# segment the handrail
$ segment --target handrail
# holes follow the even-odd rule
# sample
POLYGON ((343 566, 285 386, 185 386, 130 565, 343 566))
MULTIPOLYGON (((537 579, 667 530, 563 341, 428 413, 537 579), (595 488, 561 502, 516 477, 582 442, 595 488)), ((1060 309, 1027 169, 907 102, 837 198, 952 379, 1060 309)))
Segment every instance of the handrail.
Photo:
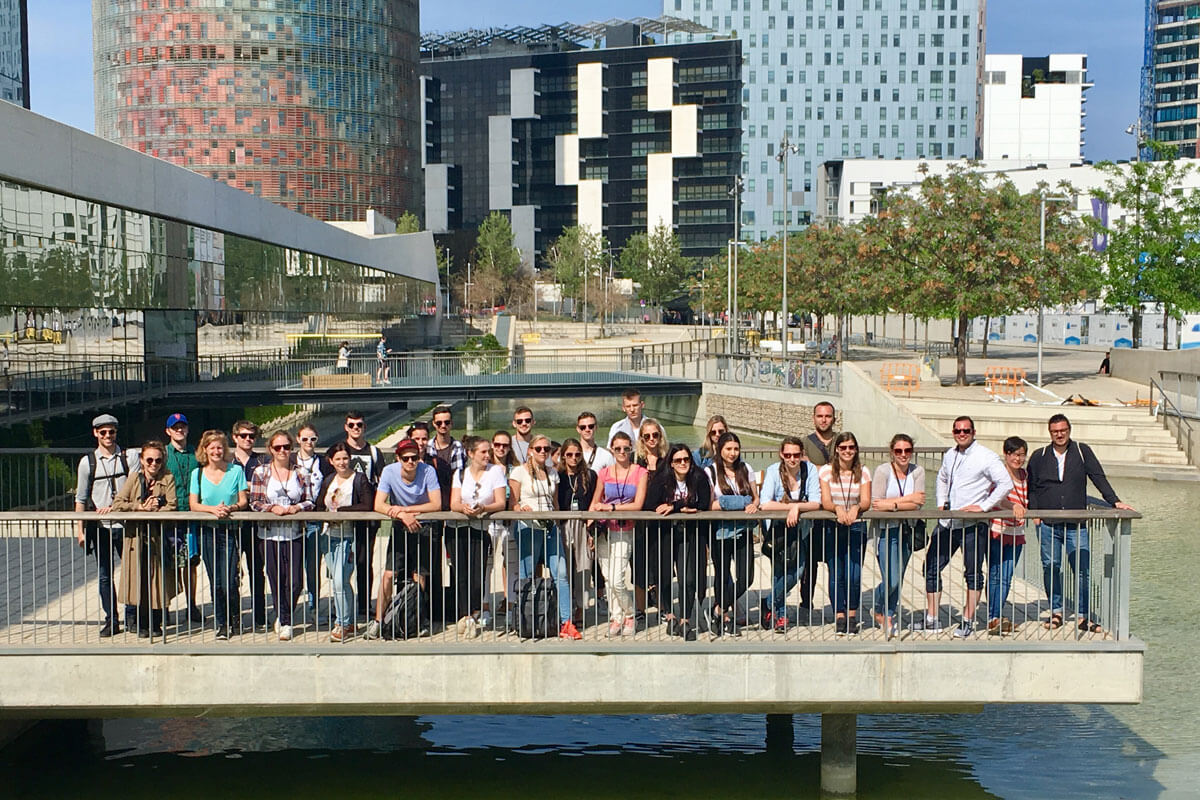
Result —
POLYGON ((1154 378, 1150 378, 1150 416, 1158 416, 1158 409, 1154 402, 1154 392, 1156 388, 1160 395, 1160 401, 1162 405, 1164 417, 1173 415, 1178 421, 1179 425, 1175 433, 1177 443, 1182 444, 1180 435, 1186 427, 1186 440, 1185 453, 1189 464, 1194 464, 1192 448, 1192 438, 1193 428, 1188 420, 1170 399, 1162 387, 1154 378))

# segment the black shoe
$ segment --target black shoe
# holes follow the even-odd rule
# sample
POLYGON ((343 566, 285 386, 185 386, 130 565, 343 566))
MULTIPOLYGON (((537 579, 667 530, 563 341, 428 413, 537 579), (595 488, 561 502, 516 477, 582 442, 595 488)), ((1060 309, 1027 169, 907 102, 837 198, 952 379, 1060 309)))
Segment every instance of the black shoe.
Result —
POLYGON ((216 629, 215 638, 221 641, 226 641, 230 639, 230 633, 227 627, 222 626, 216 629))
POLYGON ((647 628, 647 617, 644 611, 639 611, 635 613, 635 627, 637 632, 644 632, 647 628))
POLYGON ((680 635, 685 641, 696 641, 697 637, 696 630, 691 624, 685 622, 680 624, 680 635))
POLYGON ((728 619, 725 619, 723 624, 726 634, 736 637, 742 636, 740 628, 737 623, 736 619, 732 617, 728 619))
POLYGON ((253 625, 253 632, 258 633, 264 633, 264 634, 268 632, 268 626, 266 621, 255 621, 253 625))
POLYGON ((188 620, 193 623, 203 623, 203 615, 197 606, 193 606, 188 609, 187 616, 188 620))
POLYGON ((770 630, 773 623, 773 615, 766 600, 765 599, 760 602, 760 621, 761 627, 765 630, 770 630))
POLYGON ((720 637, 724 635, 724 618, 718 614, 715 614, 710 621, 709 629, 711 634, 715 637, 720 637))
POLYGON ((852 618, 847 618, 846 623, 846 634, 852 636, 858 635, 860 628, 857 617, 852 618))
POLYGON ((683 627, 677 618, 673 618, 667 621, 667 631, 670 636, 683 636, 683 627))
POLYGON ((846 617, 837 617, 835 624, 835 634, 840 636, 848 634, 848 623, 846 617))
POLYGON ((100 638, 109 638, 120 633, 121 629, 118 623, 112 622, 105 624, 100 630, 99 634, 100 638))
POLYGON ((150 632, 152 638, 157 638, 161 639, 165 637, 164 629, 161 627, 153 627, 150 632))
POLYGON ((142 628, 137 629, 137 639, 146 639, 150 638, 151 634, 150 630, 142 628))

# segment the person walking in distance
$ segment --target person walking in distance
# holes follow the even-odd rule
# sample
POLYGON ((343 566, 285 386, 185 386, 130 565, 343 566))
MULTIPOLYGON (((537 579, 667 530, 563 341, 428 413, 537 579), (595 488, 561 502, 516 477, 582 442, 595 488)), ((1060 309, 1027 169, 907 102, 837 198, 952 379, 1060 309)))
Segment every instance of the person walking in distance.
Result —
POLYGON ((1033 517, 1039 540, 1045 590, 1050 602, 1051 616, 1044 626, 1050 629, 1060 628, 1064 621, 1063 574, 1062 553, 1065 545, 1067 561, 1075 572, 1076 622, 1079 631, 1102 634, 1104 629, 1090 617, 1090 547, 1087 527, 1082 520, 1036 519, 1038 511, 1086 509, 1087 503, 1086 489, 1089 479, 1105 500, 1116 509, 1133 510, 1131 506, 1121 502, 1109 483, 1097 458, 1089 445, 1071 440, 1071 423, 1064 414, 1054 414, 1047 424, 1052 443, 1035 451, 1027 466, 1028 480, 1029 515, 1033 517))
POLYGON ((376 346, 377 365, 376 376, 376 385, 383 385, 390 384, 390 363, 388 359, 392 351, 387 346, 385 337, 381 335, 376 346))
MULTIPOLYGON (((970 416, 961 416, 954 420, 952 430, 955 446, 945 452, 936 480, 937 506, 945 511, 986 512, 997 508, 1012 489, 1012 480, 1006 467, 998 455, 975 441, 975 426, 970 416)), ((939 610, 942 587, 941 573, 957 549, 962 548, 966 585, 966 599, 960 625, 953 630, 956 637, 967 638, 973 634, 975 613, 984 584, 984 564, 989 546, 989 522, 984 520, 942 519, 934 530, 926 557, 925 568, 927 606, 924 631, 937 633, 943 629, 939 617, 939 610)))

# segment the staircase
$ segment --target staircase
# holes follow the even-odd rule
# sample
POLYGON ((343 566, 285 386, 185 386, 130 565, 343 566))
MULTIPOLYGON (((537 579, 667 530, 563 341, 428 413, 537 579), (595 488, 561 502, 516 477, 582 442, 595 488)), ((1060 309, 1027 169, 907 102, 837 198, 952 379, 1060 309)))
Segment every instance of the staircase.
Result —
POLYGON ((1014 435, 1025 439, 1031 451, 1049 443, 1047 420, 1055 413, 1065 413, 1072 423, 1072 439, 1089 444, 1109 475, 1175 480, 1200 480, 1200 470, 1189 464, 1173 435, 1145 409, 1111 407, 1007 405, 984 401, 971 401, 919 398, 909 398, 896 401, 936 431, 944 432, 948 444, 954 418, 960 415, 969 415, 975 421, 977 440, 1000 455, 1004 439, 1014 435))
POLYGON ((441 320, 441 341, 443 345, 456 346, 462 344, 469 338, 481 336, 490 329, 490 319, 483 319, 475 318, 470 325, 464 318, 457 316, 441 320), (483 329, 475 326, 484 325, 483 329))

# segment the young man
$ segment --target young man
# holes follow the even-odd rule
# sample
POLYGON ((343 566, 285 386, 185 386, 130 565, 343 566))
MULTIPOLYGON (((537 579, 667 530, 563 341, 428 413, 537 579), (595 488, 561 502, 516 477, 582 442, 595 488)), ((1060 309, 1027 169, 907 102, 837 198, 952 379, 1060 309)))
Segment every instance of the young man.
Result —
POLYGON ((376 381, 376 385, 390 384, 390 365, 388 358, 392 351, 386 344, 386 338, 381 335, 376 347, 377 362, 376 381))
POLYGON ((449 406, 441 405, 433 409, 432 424, 434 431, 434 438, 427 443, 425 453, 433 461, 426 461, 435 467, 442 496, 443 511, 448 511, 451 485, 454 473, 462 469, 466 463, 466 454, 462 444, 451 435, 452 427, 452 412, 449 406))
MULTIPOLYGON (((947 511, 980 512, 992 511, 1006 497, 1013 486, 1011 477, 999 456, 976 442, 973 419, 961 415, 954 421, 952 429, 955 445, 945 452, 937 478, 937 507, 947 511)), ((956 638, 968 638, 974 631, 974 616, 984 582, 984 564, 989 545, 989 520, 941 519, 931 536, 925 567, 927 610, 923 630, 936 633, 943 629, 938 615, 942 588, 941 572, 949 562, 955 550, 962 548, 967 592, 960 625, 953 630, 956 638)))
MULTIPOLYGON (((1106 501, 1117 509, 1132 510, 1131 506, 1121 502, 1109 483, 1101 466, 1090 446, 1071 440, 1071 424, 1064 414, 1054 414, 1047 424, 1052 443, 1034 452, 1027 465, 1028 481, 1029 517, 1035 517, 1035 510, 1064 510, 1085 509, 1087 505, 1087 483, 1089 479, 1106 501)), ((1065 610, 1063 594, 1063 548, 1076 577, 1077 628, 1084 632, 1103 633, 1102 627, 1090 618, 1090 547, 1087 528, 1082 520, 1034 520, 1039 538, 1044 584, 1052 614, 1044 626, 1055 630, 1063 625, 1065 610)))
POLYGON ((588 468, 598 473, 601 468, 614 465, 615 459, 610 450, 597 444, 595 440, 597 421, 596 415, 588 410, 578 415, 576 426, 580 441, 583 454, 583 459, 588 468))
POLYGON ((514 412, 512 421, 514 430, 512 438, 512 452, 519 463, 524 463, 528 458, 528 450, 532 437, 532 431, 534 423, 533 411, 526 406, 520 406, 514 412))
POLYGON ((630 436, 631 441, 637 443, 641 426, 644 420, 644 403, 638 389, 629 388, 622 392, 622 408, 627 417, 618 421, 611 426, 607 441, 607 447, 611 449, 613 437, 619 432, 623 432, 630 436))
MULTIPOLYGON (((315 450, 318 440, 317 430, 310 423, 299 427, 297 438, 298 448, 294 457, 296 465, 302 467, 310 476, 311 497, 317 498, 326 475, 333 472, 332 468, 315 450)), ((305 523, 303 558, 309 612, 316 622, 319 581, 319 568, 320 555, 317 548, 318 536, 323 523, 313 521, 305 523)))
MULTIPOLYGON (((76 512, 94 511, 101 514, 109 513, 115 497, 129 475, 141 467, 136 451, 124 452, 116 442, 118 420, 110 414, 101 414, 92 420, 92 431, 97 443, 95 450, 81 458, 78 466, 74 508, 76 512)), ((77 523, 77 541, 87 554, 96 556, 99 595, 105 620, 99 634, 103 639, 120 633, 121 629, 116 609, 116 588, 113 582, 113 562, 122 552, 123 524, 114 521, 98 520, 77 523)), ((126 606, 125 610, 126 626, 134 624, 135 607, 126 606)))
MULTIPOLYGON (((240 548, 245 557, 251 585, 252 611, 252 623, 255 632, 263 633, 267 631, 267 613, 265 595, 266 580, 265 549, 263 541, 257 537, 257 523, 246 521, 239 526, 240 548)), ((234 446, 232 460, 243 469, 247 483, 251 481, 255 469, 262 464, 269 462, 269 455, 255 453, 253 447, 259 432, 256 424, 247 420, 238 420, 231 429, 234 446)), ((231 632, 236 634, 240 626, 240 619, 232 619, 230 623, 231 632)))
MULTIPOLYGON (((412 439, 403 439, 396 446, 397 461, 384 469, 375 497, 375 512, 388 515, 394 522, 376 607, 375 617, 364 633, 363 639, 379 638, 385 611, 390 603, 393 590, 393 577, 398 574, 414 581, 429 595, 429 576, 432 562, 431 555, 432 548, 427 530, 416 517, 419 513, 441 511, 441 492, 437 482, 436 470, 421 459, 422 447, 412 439)), ((427 635, 426 623, 422 622, 422 628, 416 635, 427 635)))
MULTIPOLYGON (((198 467, 194 448, 188 443, 189 425, 186 415, 176 412, 167 417, 165 427, 167 442, 165 457, 167 469, 175 480, 177 511, 189 511, 189 492, 191 472, 198 467)), ((176 539, 185 538, 188 552, 188 565, 185 575, 180 575, 186 580, 187 610, 188 620, 193 623, 202 623, 202 615, 196 600, 198 568, 201 559, 198 537, 185 522, 174 527, 176 539)))
MULTIPOLYGON (((823 400, 815 405, 812 412, 813 432, 803 439, 804 458, 816 469, 830 462, 830 449, 836 434, 834 428, 836 413, 833 404, 823 400)), ((806 558, 798 579, 800 590, 800 605, 802 614, 807 613, 811 614, 813 593, 817 576, 817 563, 823 556, 823 544, 826 532, 834 523, 829 520, 814 520, 809 541, 810 552, 806 554, 806 558)))
MULTIPOLYGON (((369 443, 365 436, 365 419, 361 411, 351 410, 346 413, 344 421, 345 442, 355 470, 364 474, 373 488, 378 486, 384 466, 384 460, 379 448, 369 443)), ((355 585, 359 617, 368 617, 370 613, 370 595, 373 585, 373 553, 379 523, 370 523, 364 532, 356 533, 355 550, 355 585)))

